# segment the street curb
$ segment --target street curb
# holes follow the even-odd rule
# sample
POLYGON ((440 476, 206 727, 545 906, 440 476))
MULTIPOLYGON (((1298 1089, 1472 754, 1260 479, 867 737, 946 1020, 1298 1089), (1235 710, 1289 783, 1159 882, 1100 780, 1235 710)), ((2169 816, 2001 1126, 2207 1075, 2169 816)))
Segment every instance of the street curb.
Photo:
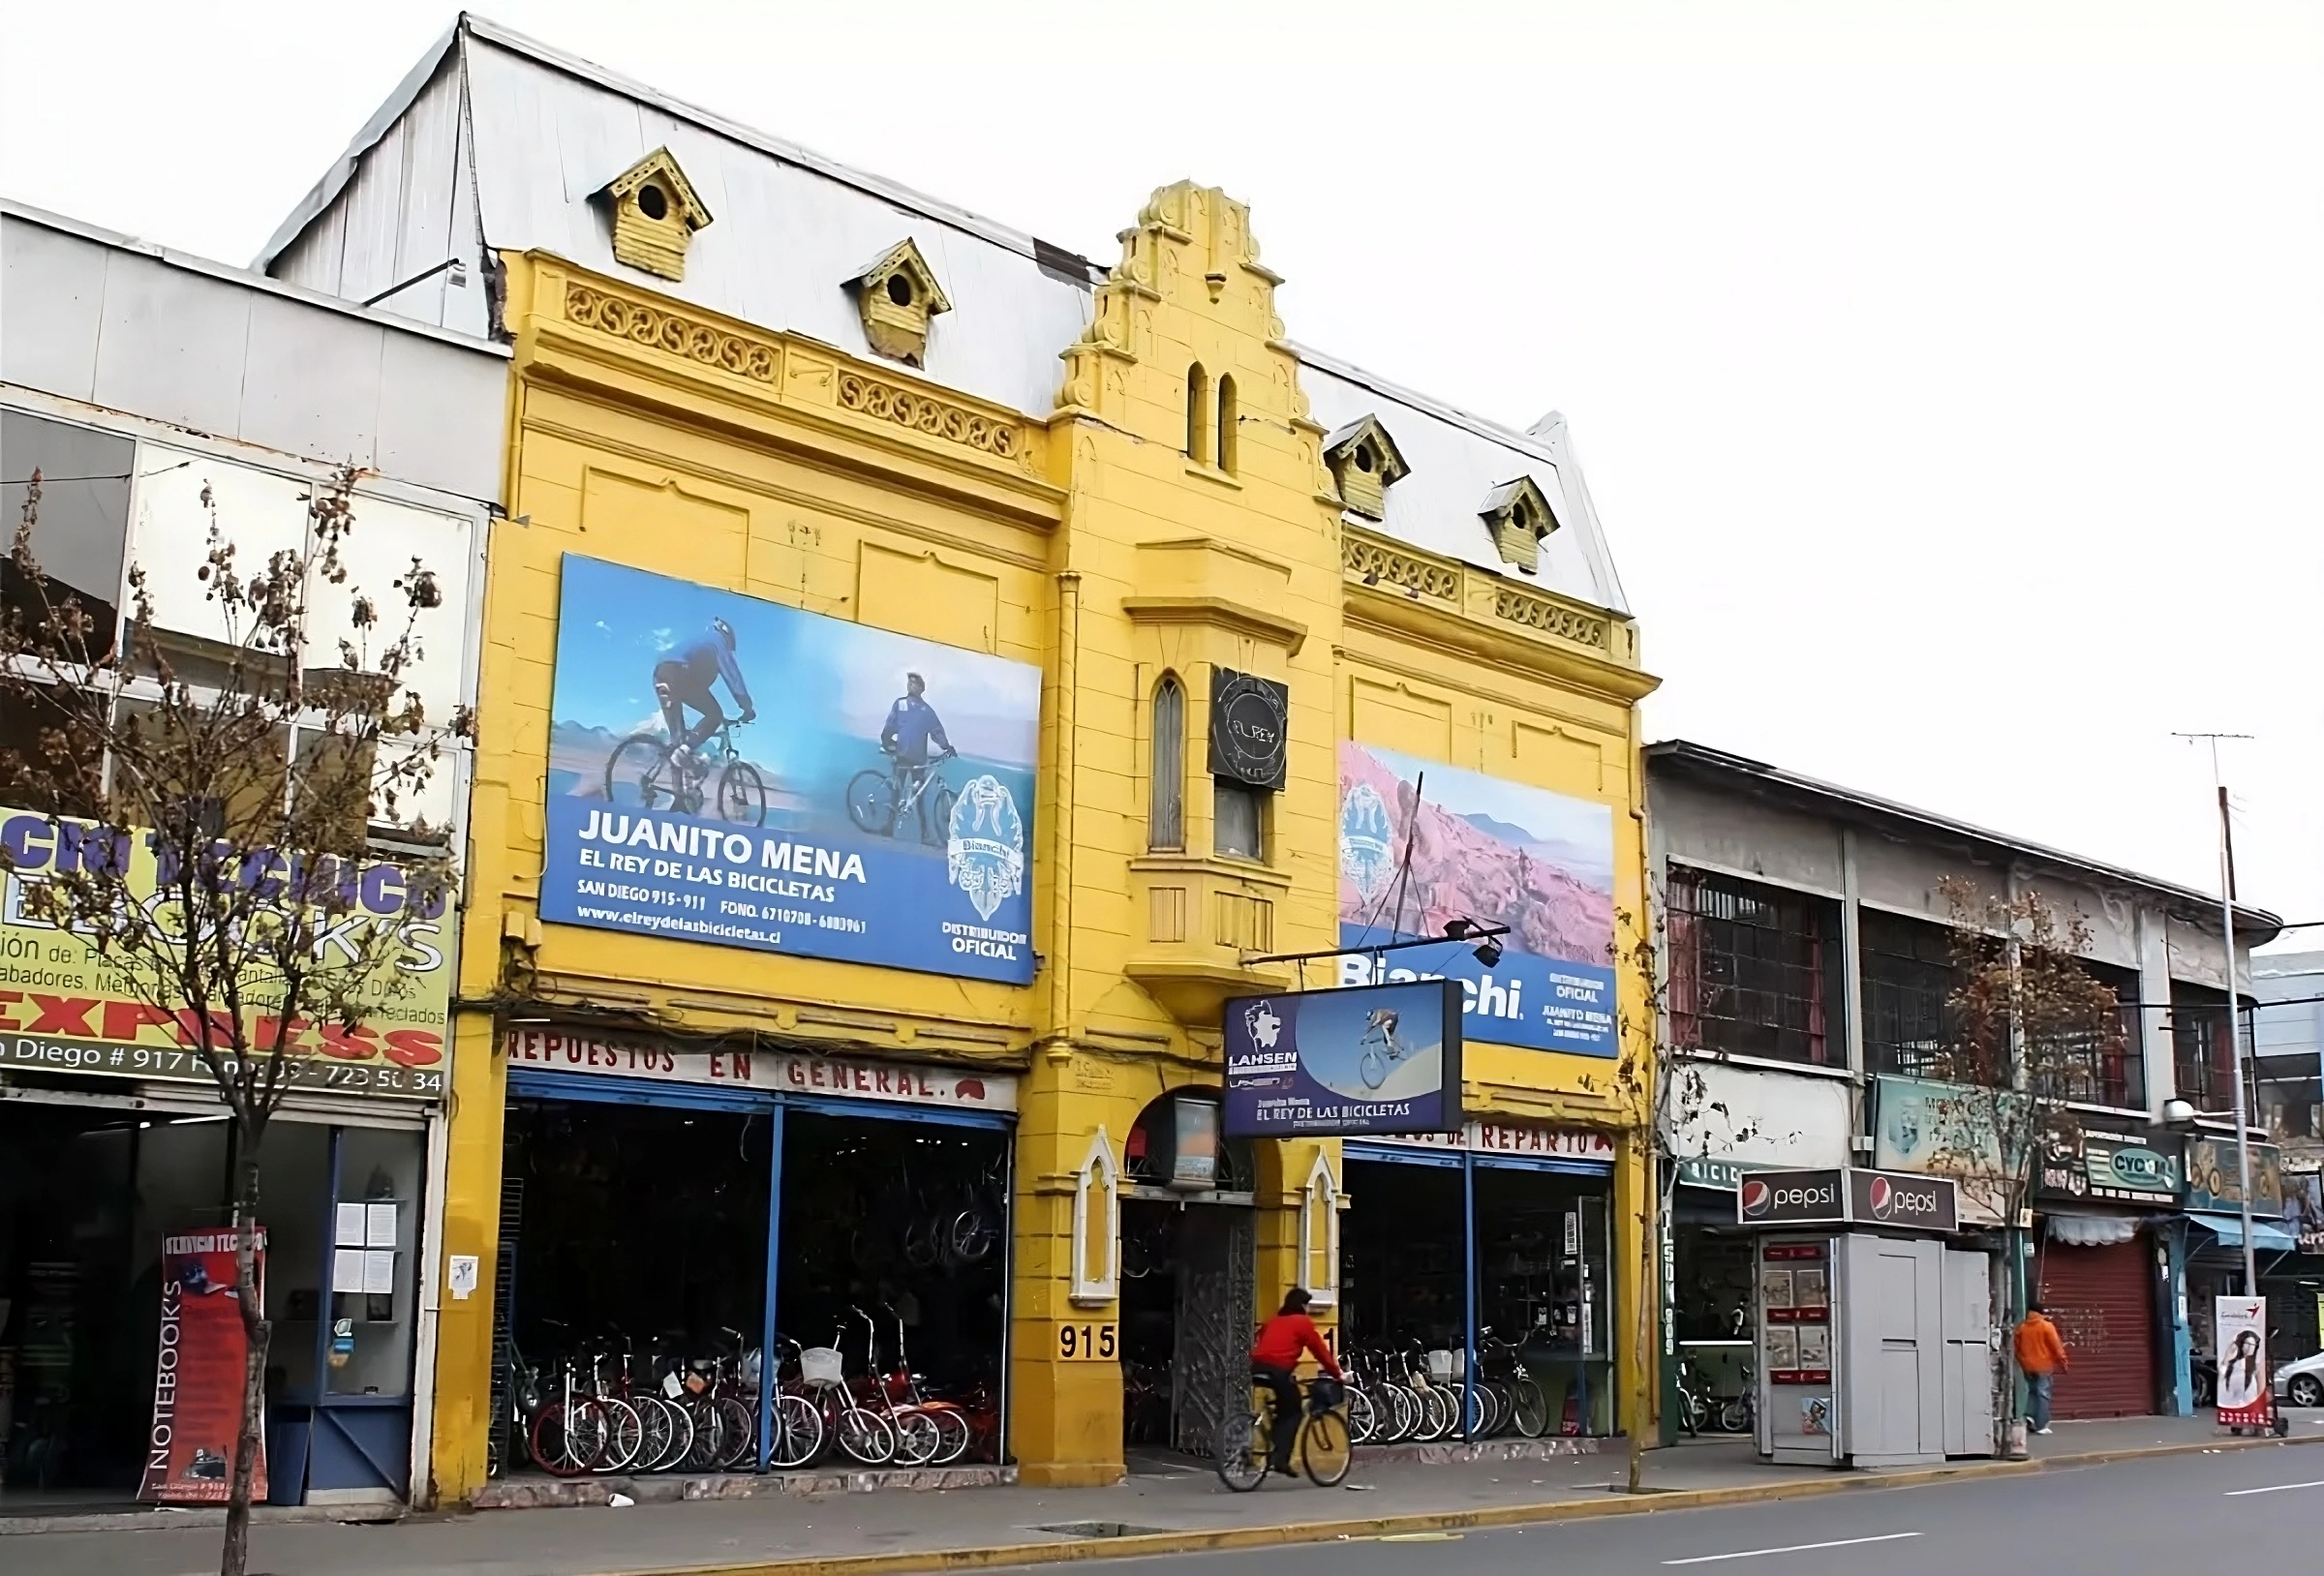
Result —
POLYGON ((803 1558, 729 1564, 637 1568, 617 1576, 887 1576, 1216 1552, 1587 1520, 1919 1486, 1947 1481, 2028 1474, 2128 1460, 2269 1447, 2324 1444, 2324 1432, 2304 1438, 2221 1439, 2210 1441, 2086 1452, 2023 1461, 2001 1461, 1783 1482, 1442 1512, 1420 1512, 1362 1519, 1146 1533, 995 1546, 803 1558))

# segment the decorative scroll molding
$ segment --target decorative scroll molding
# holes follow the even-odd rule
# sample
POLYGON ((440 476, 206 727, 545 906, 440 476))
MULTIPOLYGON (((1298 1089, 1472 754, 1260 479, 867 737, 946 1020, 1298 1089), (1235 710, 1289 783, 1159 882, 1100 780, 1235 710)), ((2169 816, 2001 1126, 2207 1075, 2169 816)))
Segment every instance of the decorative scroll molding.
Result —
POLYGON ((1458 601, 1460 592, 1459 571, 1448 565, 1433 563, 1350 533, 1343 538, 1343 567, 1350 572, 1447 600, 1458 601))
POLYGON ((576 283, 566 284, 564 314, 570 322, 649 347, 760 382, 774 383, 780 352, 775 345, 737 334, 704 321, 576 283))
POLYGON ((963 444, 1002 459, 1017 461, 1024 449, 1017 426, 916 391, 892 384, 844 369, 839 375, 838 403, 840 408, 888 421, 911 430, 963 444))
POLYGON ((1513 588, 1505 587, 1496 590, 1494 611, 1498 617, 1558 637, 1602 650, 1610 650, 1609 621, 1513 588))

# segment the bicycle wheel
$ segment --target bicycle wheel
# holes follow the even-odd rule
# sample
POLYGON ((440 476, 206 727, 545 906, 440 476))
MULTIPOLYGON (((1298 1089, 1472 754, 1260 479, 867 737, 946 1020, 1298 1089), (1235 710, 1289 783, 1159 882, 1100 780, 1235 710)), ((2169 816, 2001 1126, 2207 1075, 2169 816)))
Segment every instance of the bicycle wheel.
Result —
POLYGON ((998 1243, 999 1233, 997 1221, 982 1207, 962 1210, 947 1222, 943 1241, 944 1256, 951 1264, 958 1266, 979 1263, 989 1257, 998 1243))
POLYGON ((1351 1384, 1347 1387, 1346 1414, 1351 1444, 1372 1442, 1379 1430, 1379 1416, 1369 1392, 1351 1384))
POLYGON ((972 1432, 966 1418, 957 1408, 947 1405, 928 1408, 927 1414, 936 1423, 944 1440, 932 1464, 940 1466, 954 1464, 966 1454, 972 1440, 972 1432))
POLYGON ((957 796, 948 785, 939 784, 932 790, 924 810, 923 836, 927 843, 940 847, 948 844, 950 822, 957 796))
POLYGON ((780 1469, 794 1469, 806 1466, 820 1454, 824 1443, 824 1424, 820 1413, 805 1396, 782 1393, 775 1398, 773 1429, 769 1460, 770 1466, 780 1469))
POLYGON ((848 1404, 839 1412, 836 1429, 837 1441, 843 1452, 862 1466, 884 1467, 895 1459, 898 1446, 897 1435, 885 1419, 860 1407, 848 1404))
POLYGON ((1247 1415, 1236 1410, 1222 1419, 1215 1442, 1215 1469, 1223 1483, 1233 1492, 1249 1492, 1258 1488, 1269 1469, 1270 1422, 1267 1409, 1263 1407, 1247 1415))
POLYGON ((1549 1408, 1545 1395, 1538 1381, 1528 1376, 1521 1376, 1514 1385, 1514 1411, 1518 1432, 1527 1439, 1538 1439, 1546 1434, 1549 1426, 1549 1408))
POLYGON ((1301 1468, 1315 1485, 1327 1488, 1336 1486, 1345 1478, 1352 1465, 1352 1451, 1350 1434, 1346 1423, 1335 1410, 1311 1414, 1304 1421, 1300 1438, 1300 1459, 1301 1468))
POLYGON ((755 1468, 756 1417, 754 1409, 735 1396, 720 1396, 716 1403, 716 1410, 720 1422, 720 1445, 716 1458, 716 1466, 722 1470, 731 1470, 747 1460, 755 1468))
POLYGON ((633 804, 644 809, 668 809, 675 803, 677 787, 668 757, 669 744, 659 734, 640 732, 623 740, 608 758, 604 775, 605 796, 609 803, 620 805, 633 804))
POLYGON ((896 814, 896 797, 893 783, 884 772, 868 769, 855 773, 847 785, 845 800, 850 819, 862 830, 872 834, 887 835, 893 833, 896 814))
POLYGON ((890 1422, 896 1437, 895 1464, 903 1467, 919 1467, 931 1464, 943 1446, 943 1433, 933 1417, 917 1409, 907 1408, 895 1413, 890 1422))
POLYGON ((1457 1416, 1452 1395, 1442 1386, 1431 1385, 1427 1390, 1420 1393, 1425 1415, 1418 1437, 1423 1442, 1438 1442, 1453 1433, 1457 1425, 1457 1416))
POLYGON ((639 1447, 630 1464, 633 1470, 641 1472, 655 1470, 657 1465, 668 1452, 675 1427, 662 1398, 641 1393, 628 1401, 641 1421, 642 1433, 639 1447))
POLYGON ((599 1397, 596 1402, 606 1417, 606 1431, 604 1446, 592 1470, 599 1473, 611 1473, 627 1470, 636 1461, 642 1448, 645 1431, 642 1418, 637 1410, 627 1402, 615 1397, 599 1397))
POLYGON ((725 1441, 722 1437, 723 1423, 718 1409, 705 1398, 695 1398, 687 1405, 693 1423, 693 1436, 688 1450, 678 1465, 688 1471, 705 1472, 715 1470, 725 1441))
POLYGON ((662 1450, 648 1470, 656 1471, 667 1471, 678 1466, 692 1449, 695 1433, 694 1419, 689 1409, 674 1401, 655 1396, 658 1408, 669 1420, 669 1437, 662 1450))
POLYGON ((1751 1433, 1754 1421, 1751 1401, 1743 1395, 1726 1399, 1719 1408, 1718 1424, 1722 1431, 1732 1434, 1751 1433))
POLYGON ((719 776, 717 800, 719 816, 725 821, 756 827, 764 825, 768 803, 764 781, 758 771, 746 761, 732 761, 725 766, 719 776))
POLYGON ((571 1403, 554 1402, 544 1406, 535 1417, 528 1440, 535 1462, 554 1476, 576 1477, 589 1473, 604 1448, 606 1428, 603 1410, 593 1401, 585 1398, 571 1403))

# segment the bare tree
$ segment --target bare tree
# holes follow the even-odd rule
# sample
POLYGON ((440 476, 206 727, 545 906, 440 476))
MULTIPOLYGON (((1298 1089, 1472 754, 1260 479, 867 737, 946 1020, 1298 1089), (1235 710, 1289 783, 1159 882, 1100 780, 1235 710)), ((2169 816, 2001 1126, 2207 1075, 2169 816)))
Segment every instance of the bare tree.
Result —
MULTIPOLYGON (((1939 887, 1949 910, 1953 986, 1947 1000, 1948 1024, 1932 1054, 1927 1076, 1950 1087, 1927 1102, 1921 1114, 1933 1168, 1958 1178, 1965 1193, 2012 1228, 2024 1219, 2045 1153, 2080 1151, 2083 1128, 2071 1103, 2102 1100, 2103 1067, 2125 1054, 2122 1006, 2113 989, 2083 966, 2093 936, 2079 912, 2062 913, 2036 891, 1996 895, 1949 876, 1939 887)), ((2013 1350, 1997 1413, 2004 1424, 2017 1415, 2013 1350)))
POLYGON ((81 948, 109 993, 141 1004, 205 1070, 229 1114, 229 1210, 247 1358, 221 1566, 226 1576, 243 1573, 270 1331, 257 1274, 260 1145, 283 1100, 325 1056, 363 1056, 375 1049, 373 1020, 410 991, 411 924, 443 913, 453 874, 438 834, 412 814, 451 738, 468 730, 468 717, 429 718, 409 680, 421 656, 417 620, 443 600, 436 578, 416 557, 385 586, 355 585, 344 550, 355 526, 353 470, 308 492, 302 543, 246 565, 206 484, 207 549, 188 587, 157 588, 140 565, 130 569, 131 606, 120 629, 43 572, 35 552, 42 486, 34 473, 7 564, 8 614, 0 626, 0 702, 30 721, 29 743, 0 753, 0 800, 49 818, 55 856, 36 862, 0 851, 25 922, 52 927, 81 948), (198 632, 157 619, 157 589, 168 606, 200 605, 198 632), (393 864, 370 851, 375 827, 400 828, 393 864))

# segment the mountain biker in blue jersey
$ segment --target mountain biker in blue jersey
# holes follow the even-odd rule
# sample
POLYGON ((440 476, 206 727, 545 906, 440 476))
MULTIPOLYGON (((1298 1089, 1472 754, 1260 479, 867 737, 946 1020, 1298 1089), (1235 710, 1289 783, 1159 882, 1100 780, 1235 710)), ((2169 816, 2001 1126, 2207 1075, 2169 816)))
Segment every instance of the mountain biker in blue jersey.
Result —
POLYGON ((722 679, 741 712, 734 720, 745 724, 755 718, 755 710, 736 657, 736 636, 724 619, 715 619, 702 636, 656 665, 653 674, 654 687, 671 743, 671 759, 683 763, 692 760, 692 751, 723 725, 726 719, 712 687, 722 679), (688 727, 683 716, 688 707, 699 714, 699 720, 688 727))
MULTIPOLYGON (((906 673, 906 694, 893 703, 880 734, 880 745, 895 758, 898 798, 901 803, 930 770, 930 745, 932 741, 947 758, 956 752, 933 707, 925 699, 925 682, 920 674, 906 673)), ((928 808, 924 798, 918 802, 917 812, 925 832, 928 808)))

